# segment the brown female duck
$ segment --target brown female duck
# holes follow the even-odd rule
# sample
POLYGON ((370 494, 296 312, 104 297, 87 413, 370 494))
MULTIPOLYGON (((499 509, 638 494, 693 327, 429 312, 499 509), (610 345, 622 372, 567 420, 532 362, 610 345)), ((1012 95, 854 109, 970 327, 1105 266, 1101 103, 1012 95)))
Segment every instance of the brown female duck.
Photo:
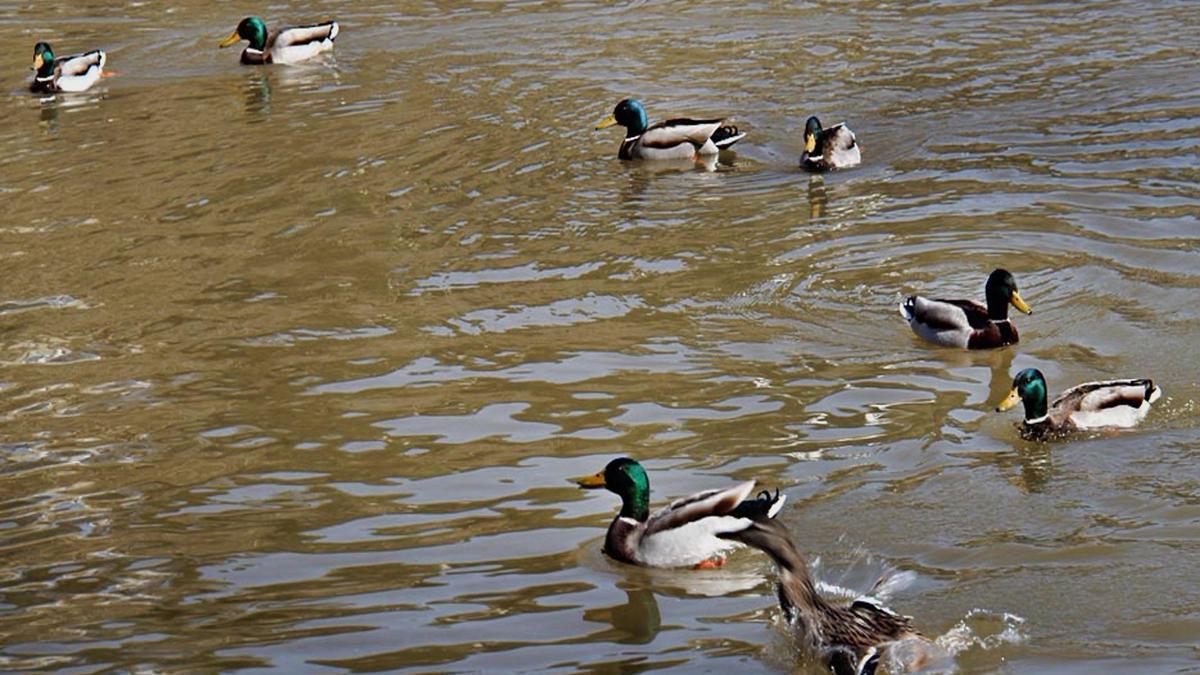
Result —
MULTIPOLYGON (((759 549, 768 554, 779 567, 778 597, 783 611, 806 645, 837 675, 872 675, 891 644, 901 640, 915 639, 926 644, 931 643, 913 627, 911 617, 899 615, 868 598, 861 598, 846 606, 832 604, 818 593, 806 561, 793 542, 785 526, 775 520, 759 519, 749 528, 717 535, 759 549)), ((903 664, 906 670, 922 668, 927 650, 915 650, 911 659, 921 662, 903 664)))

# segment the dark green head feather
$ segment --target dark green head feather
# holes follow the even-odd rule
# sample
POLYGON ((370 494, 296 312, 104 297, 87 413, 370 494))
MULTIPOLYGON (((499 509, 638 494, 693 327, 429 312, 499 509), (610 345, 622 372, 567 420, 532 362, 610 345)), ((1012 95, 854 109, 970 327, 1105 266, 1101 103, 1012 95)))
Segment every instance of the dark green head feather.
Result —
POLYGON ((1017 292, 1017 287, 1014 277, 1007 270, 998 268, 991 273, 985 285, 985 293, 989 318, 993 320, 1004 320, 1008 318, 1008 307, 1013 297, 1017 292))
POLYGON ((265 49, 268 36, 267 28, 263 20, 255 16, 243 18, 237 27, 237 34, 242 38, 248 41, 251 48, 261 51, 265 49))
POLYGON ((642 104, 637 99, 624 99, 614 109, 613 116, 619 124, 627 128, 627 135, 639 135, 645 131, 648 126, 648 116, 642 104))
POLYGON ((620 457, 609 462, 604 471, 606 488, 620 496, 622 500, 621 516, 632 518, 638 521, 645 521, 649 515, 649 497, 650 489, 647 475, 642 465, 629 457, 620 457))
POLYGON ((1047 388, 1043 374, 1037 368, 1028 368, 1019 372, 1013 380, 1013 388, 1017 390, 1024 405, 1026 420, 1037 419, 1045 416, 1048 410, 1047 399, 1047 388))
POLYGON ((34 64, 33 69, 37 71, 37 77, 48 77, 53 74, 55 67, 55 56, 49 43, 43 42, 39 42, 35 45, 34 52, 34 64))

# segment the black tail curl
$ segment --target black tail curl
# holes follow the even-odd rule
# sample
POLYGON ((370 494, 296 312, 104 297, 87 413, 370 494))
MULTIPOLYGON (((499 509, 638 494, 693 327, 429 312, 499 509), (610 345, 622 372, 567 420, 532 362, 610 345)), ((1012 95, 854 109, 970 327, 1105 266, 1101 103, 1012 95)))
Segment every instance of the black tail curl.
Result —
POLYGON ((721 148, 729 147, 738 141, 743 134, 740 134, 738 128, 734 125, 726 125, 720 127, 711 135, 710 140, 717 146, 721 148))
POLYGON ((780 492, 777 487, 774 494, 767 490, 760 491, 755 499, 747 499, 740 503, 729 515, 739 518, 747 518, 756 522, 765 522, 771 518, 771 509, 781 498, 780 492))

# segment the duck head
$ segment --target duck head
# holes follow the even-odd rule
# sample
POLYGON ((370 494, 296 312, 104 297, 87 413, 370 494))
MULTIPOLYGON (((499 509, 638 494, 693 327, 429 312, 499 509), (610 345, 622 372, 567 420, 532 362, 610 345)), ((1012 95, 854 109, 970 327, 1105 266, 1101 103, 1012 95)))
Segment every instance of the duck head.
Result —
POLYGON ((244 39, 249 42, 249 47, 261 51, 265 49, 268 33, 266 25, 259 17, 251 16, 240 21, 235 31, 219 43, 219 47, 224 48, 244 39))
POLYGON ((648 126, 648 117, 642 104, 637 99, 624 99, 618 103, 611 115, 603 120, 596 127, 596 131, 618 124, 627 128, 627 136, 636 136, 644 132, 648 126))

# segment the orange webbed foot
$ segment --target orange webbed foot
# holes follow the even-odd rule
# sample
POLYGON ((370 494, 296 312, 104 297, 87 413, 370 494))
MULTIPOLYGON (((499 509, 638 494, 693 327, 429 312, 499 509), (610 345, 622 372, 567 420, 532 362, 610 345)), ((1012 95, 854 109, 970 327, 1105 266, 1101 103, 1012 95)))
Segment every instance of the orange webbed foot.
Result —
POLYGON ((722 556, 718 556, 700 562, 694 565, 693 569, 716 569, 721 567, 726 563, 726 558, 722 556))

